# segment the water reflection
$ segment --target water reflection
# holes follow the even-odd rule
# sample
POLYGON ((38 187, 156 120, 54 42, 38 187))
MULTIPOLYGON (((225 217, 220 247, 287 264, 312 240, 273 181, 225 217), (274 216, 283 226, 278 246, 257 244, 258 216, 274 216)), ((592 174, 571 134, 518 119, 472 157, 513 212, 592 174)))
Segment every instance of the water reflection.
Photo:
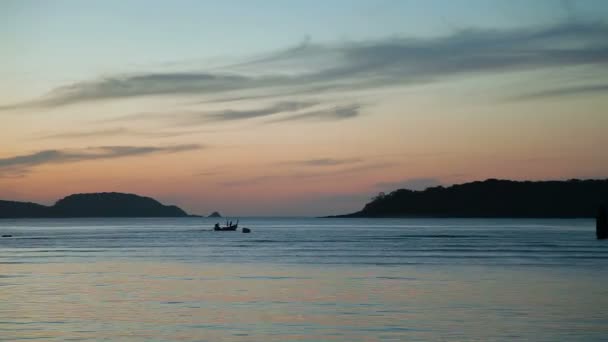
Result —
POLYGON ((340 267, 218 264, 197 264, 137 262, 123 261, 117 262, 36 264, 3 264, 0 279, 0 336, 8 340, 31 339, 57 340, 80 339, 180 340, 185 341, 215 340, 232 341, 302 341, 337 340, 360 341, 391 340, 508 340, 513 339, 548 340, 599 340, 608 334, 607 315, 608 300, 607 277, 589 270, 572 270, 525 268, 498 269, 489 267, 459 266, 418 268, 413 266, 389 267, 341 266, 340 267))

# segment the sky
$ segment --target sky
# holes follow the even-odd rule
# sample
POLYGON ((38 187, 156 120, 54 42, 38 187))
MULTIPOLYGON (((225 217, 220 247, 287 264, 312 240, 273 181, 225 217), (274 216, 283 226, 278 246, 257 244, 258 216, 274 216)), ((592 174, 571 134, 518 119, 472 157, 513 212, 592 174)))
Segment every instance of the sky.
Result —
POLYGON ((421 189, 490 178, 533 180, 608 177, 608 1, 488 0, 438 1, 345 1, 8 1, 0 4, 0 198, 50 204, 71 193, 118 191, 150 196, 166 204, 175 204, 196 215, 218 211, 229 216, 318 216, 358 211, 375 194, 400 188, 421 189))

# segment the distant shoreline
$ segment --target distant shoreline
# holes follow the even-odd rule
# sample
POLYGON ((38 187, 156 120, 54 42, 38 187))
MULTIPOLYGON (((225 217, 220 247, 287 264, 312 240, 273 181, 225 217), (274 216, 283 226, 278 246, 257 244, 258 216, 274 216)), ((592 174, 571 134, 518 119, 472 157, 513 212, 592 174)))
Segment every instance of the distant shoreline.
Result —
POLYGON ((566 181, 519 181, 488 179, 489 180, 454 185, 447 187, 432 187, 422 191, 399 189, 387 194, 381 193, 359 211, 350 214, 326 216, 325 218, 512 218, 543 218, 547 219, 592 218, 596 216, 599 207, 608 203, 608 179, 598 180, 582 180, 574 179, 566 181))
POLYGON ((73 194, 59 200, 52 206, 45 206, 37 203, 0 200, 0 218, 8 219, 31 218, 128 218, 152 218, 181 217, 198 217, 194 215, 190 215, 180 208, 173 205, 164 205, 152 198, 131 194, 109 192, 102 193, 73 194))
MULTIPOLYGON (((350 214, 321 216, 316 218, 355 218, 454 219, 459 218, 470 219, 582 219, 595 217, 599 206, 608 204, 608 179, 597 180, 539 181, 517 181, 489 179, 487 180, 461 184, 448 187, 432 187, 422 191, 399 189, 387 194, 381 193, 364 206, 362 210, 350 214)), ((74 194, 61 199, 51 206, 47 206, 35 203, 0 200, 0 219, 73 218, 162 218, 183 217, 202 218, 206 216, 189 214, 175 205, 165 205, 152 198, 131 194, 109 192, 103 193, 74 194)))

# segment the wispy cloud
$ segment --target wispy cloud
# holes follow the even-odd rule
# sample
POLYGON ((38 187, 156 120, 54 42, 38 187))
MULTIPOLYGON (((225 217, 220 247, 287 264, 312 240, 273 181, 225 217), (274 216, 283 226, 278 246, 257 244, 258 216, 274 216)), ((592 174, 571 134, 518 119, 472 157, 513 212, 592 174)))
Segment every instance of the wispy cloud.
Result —
POLYGON ((109 129, 104 129, 85 131, 70 132, 56 133, 52 134, 42 135, 37 138, 42 139, 61 139, 68 138, 66 139, 79 138, 93 138, 102 137, 119 136, 124 135, 130 133, 130 130, 123 128, 107 128, 109 129))
POLYGON ((270 106, 262 108, 247 110, 228 110, 212 113, 203 113, 191 115, 190 120, 195 121, 201 120, 204 121, 227 121, 247 119, 273 115, 276 114, 286 112, 293 112, 308 108, 317 105, 319 102, 296 102, 292 101, 290 102, 280 102, 270 106))
MULTIPOLYGON (((228 181, 223 183, 225 185, 239 185, 260 183, 268 180, 295 177, 309 178, 323 175, 326 173, 322 173, 309 172, 316 168, 323 169, 327 168, 361 164, 364 170, 370 166, 370 164, 364 165, 363 160, 359 158, 315 158, 313 159, 283 161, 276 164, 278 166, 286 166, 293 170, 298 170, 295 172, 289 173, 277 173, 273 175, 266 175, 237 180, 228 181), (307 171, 302 171, 305 167, 307 171)), ((198 172, 193 174, 195 176, 208 176, 225 175, 227 170, 237 169, 240 167, 235 165, 226 165, 217 167, 198 172)), ((349 172, 349 169, 343 169, 335 170, 329 172, 349 172)), ((357 171, 358 167, 350 172, 357 171)), ((375 163, 372 167, 376 167, 375 163)))
POLYGON ((0 178, 16 178, 14 179, 22 178, 26 177, 30 172, 30 171, 31 170, 18 167, 0 167, 0 178))
POLYGON ((359 116, 360 114, 361 105, 355 104, 350 104, 352 105, 338 106, 332 108, 315 111, 307 112, 286 117, 269 120, 268 123, 273 123, 294 121, 311 120, 340 120, 352 118, 359 116))
POLYGON ((136 75, 120 75, 89 81, 79 82, 52 90, 46 97, 19 105, 9 105, 0 107, 0 109, 12 109, 24 106, 57 107, 77 103, 97 100, 125 98, 138 96, 155 95, 190 94, 198 92, 204 93, 235 89, 235 85, 239 84, 244 87, 253 80, 243 76, 223 74, 218 74, 195 72, 171 73, 152 73, 136 75))
POLYGON ((318 172, 304 171, 291 172, 272 175, 263 175, 242 179, 226 181, 227 182, 220 183, 225 186, 235 186, 256 185, 261 183, 265 183, 273 181, 278 181, 288 179, 292 179, 300 181, 311 179, 327 177, 339 175, 348 175, 366 172, 367 171, 390 168, 396 166, 396 163, 386 162, 380 162, 378 163, 371 163, 345 168, 335 170, 318 172))
POLYGON ((318 158, 316 159, 310 159, 306 160, 292 161, 285 162, 282 164, 301 166, 323 167, 328 166, 333 166, 349 164, 358 163, 362 160, 358 158, 348 158, 344 159, 330 158, 318 158))
POLYGON ((556 88, 534 92, 513 97, 510 98, 510 100, 529 100, 546 98, 551 97, 556 97, 576 95, 587 94, 597 94, 608 93, 608 84, 600 84, 598 85, 591 85, 575 86, 556 88))
POLYGON ((13 174, 26 171, 33 167, 49 164, 54 164, 67 163, 91 160, 120 158, 124 157, 160 153, 173 153, 201 149, 201 145, 188 144, 186 145, 162 146, 110 146, 90 147, 81 149, 61 150, 45 150, 36 152, 29 154, 0 158, 0 175, 9 174, 13 174))
POLYGON ((142 113, 132 114, 104 121, 111 122, 142 120, 163 120, 178 126, 188 126, 210 124, 208 123, 242 120, 270 116, 282 113, 297 112, 318 105, 320 102, 312 101, 284 101, 261 107, 246 109, 228 109, 217 111, 199 111, 195 110, 170 112, 164 113, 142 113))
POLYGON ((603 22, 581 22, 570 21, 550 27, 503 30, 484 30, 474 29, 462 30, 443 37, 418 39, 403 37, 334 44, 316 44, 306 41, 298 46, 243 63, 225 68, 225 72, 210 72, 195 70, 189 72, 171 73, 152 72, 133 75, 119 75, 76 83, 53 90, 46 97, 21 104, 0 107, 6 109, 28 106, 54 107, 95 100, 113 99, 139 96, 216 94, 222 92, 262 89, 268 94, 278 94, 291 91, 306 91, 320 87, 327 90, 369 89, 380 86, 401 85, 440 81, 444 78, 473 73, 486 73, 527 70, 549 67, 563 67, 583 65, 604 65, 608 63, 608 25, 603 22), (294 74, 283 70, 298 70, 294 74))
POLYGON ((354 174, 374 170, 387 169, 395 166, 399 164, 392 162, 376 162, 374 163, 368 163, 346 168, 336 170, 321 172, 303 172, 297 173, 293 176, 304 178, 313 178, 330 176, 337 175, 343 175, 354 174))
POLYGON ((176 131, 167 131, 149 132, 137 131, 122 127, 112 128, 94 130, 65 132, 41 135, 36 137, 36 139, 78 139, 97 138, 123 136, 133 136, 153 138, 166 138, 200 133, 205 132, 200 130, 176 131))
POLYGON ((264 176, 249 177, 249 178, 233 180, 222 182, 221 181, 221 185, 229 187, 238 186, 243 186, 254 185, 265 182, 279 179, 284 178, 283 176, 279 176, 263 175, 264 176))
POLYGON ((214 171, 206 171, 195 173, 194 172, 193 176, 213 176, 217 175, 222 174, 222 172, 218 170, 214 171))

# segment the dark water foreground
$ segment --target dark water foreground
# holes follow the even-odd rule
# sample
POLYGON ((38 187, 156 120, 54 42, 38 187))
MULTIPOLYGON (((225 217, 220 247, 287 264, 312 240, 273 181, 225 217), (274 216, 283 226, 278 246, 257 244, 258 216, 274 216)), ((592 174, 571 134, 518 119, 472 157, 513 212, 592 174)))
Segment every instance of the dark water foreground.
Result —
POLYGON ((211 227, 215 220, 182 218, 176 219, 26 220, 0 222, 0 233, 14 236, 0 239, 0 340, 38 339, 63 341, 68 340, 299 341, 470 340, 601 341, 608 335, 608 242, 595 240, 593 220, 555 220, 377 219, 243 219, 254 233, 200 231, 211 227))

